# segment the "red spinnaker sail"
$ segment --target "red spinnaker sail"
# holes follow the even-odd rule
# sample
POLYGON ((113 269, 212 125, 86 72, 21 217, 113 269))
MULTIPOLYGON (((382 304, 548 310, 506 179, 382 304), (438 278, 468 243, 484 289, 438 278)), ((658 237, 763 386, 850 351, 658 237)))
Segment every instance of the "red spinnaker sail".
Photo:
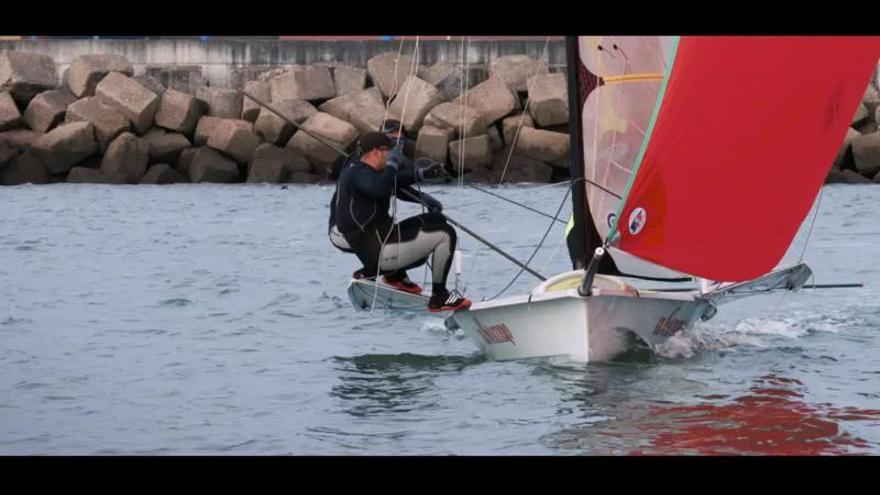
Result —
POLYGON ((669 268, 715 280, 735 281, 748 280, 772 270, 785 253, 815 199, 880 57, 880 37, 682 37, 676 50, 672 67, 644 153, 619 218, 619 249, 669 268))

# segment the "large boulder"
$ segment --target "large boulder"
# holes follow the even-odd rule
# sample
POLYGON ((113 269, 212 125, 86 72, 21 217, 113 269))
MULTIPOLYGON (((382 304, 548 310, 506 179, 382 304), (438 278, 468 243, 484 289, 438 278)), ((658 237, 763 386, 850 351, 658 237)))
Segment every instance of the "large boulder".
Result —
POLYGON ((140 180, 140 184, 164 184, 185 183, 189 180, 166 163, 159 163, 151 166, 140 180))
POLYGON ((234 122, 227 120, 221 120, 214 128, 207 141, 207 146, 222 152, 234 159, 237 163, 244 164, 250 161, 255 150, 260 145, 260 139, 255 133, 248 129, 243 128, 234 122))
POLYGON ((294 172, 289 176, 288 182, 302 184, 315 184, 321 182, 323 178, 321 175, 317 174, 306 173, 300 172, 294 172))
POLYGON ((21 118, 21 114, 17 107, 15 102, 10 94, 4 91, 5 92, 0 92, 0 131, 11 129, 17 126, 21 118))
POLYGON ((527 113, 522 113, 522 114, 505 117, 501 122, 502 130, 502 136, 504 141, 507 146, 513 145, 514 141, 517 137, 517 131, 522 127, 527 127, 534 128, 534 122, 531 116, 527 113))
POLYGON ((371 87, 353 94, 349 94, 334 98, 323 103, 318 107, 319 111, 329 114, 335 117, 349 122, 353 125, 362 133, 378 131, 381 127, 384 118, 398 118, 392 113, 387 113, 379 88, 371 87))
POLYGON ((311 165, 306 158, 291 148, 284 148, 267 143, 263 143, 255 149, 252 162, 261 159, 265 159, 280 160, 291 173, 296 172, 308 173, 312 169, 311 165))
POLYGON ((134 130, 139 134, 143 134, 153 125, 154 117, 160 103, 160 98, 154 93, 135 80, 117 72, 111 72, 98 83, 95 91, 98 98, 104 103, 115 108, 131 122, 134 130))
POLYGON ((227 119, 209 116, 203 116, 198 120, 193 141, 194 146, 202 146, 206 144, 209 137, 213 132, 214 127, 220 122, 226 120, 230 120, 243 129, 249 130, 253 130, 253 123, 239 119, 227 119))
POLYGON ((454 135, 454 131, 447 128, 440 128, 427 125, 423 125, 419 131, 416 142, 415 155, 417 158, 422 157, 427 157, 445 164, 448 154, 448 146, 450 141, 454 135))
POLYGON ((399 118, 391 112, 387 112, 380 91, 374 87, 351 95, 351 99, 348 108, 349 117, 347 120, 361 133, 374 132, 379 131, 383 123, 383 119, 399 118))
POLYGON ((497 125, 493 125, 488 127, 487 131, 493 151, 497 151, 505 146, 497 125))
POLYGON ((867 121, 856 127, 856 130, 861 134, 871 134, 877 132, 878 128, 876 123, 872 121, 867 121))
POLYGON ((164 163, 174 167, 178 162, 181 152, 185 149, 191 146, 190 142, 183 134, 166 132, 162 129, 152 129, 143 136, 144 141, 146 142, 149 148, 149 163, 164 163))
POLYGON ((876 132, 871 134, 861 135, 852 139, 851 142, 853 157, 856 169, 860 174, 873 177, 880 169, 880 133, 876 132))
POLYGON ((270 158, 260 158, 252 161, 248 172, 247 183, 280 183, 287 182, 290 176, 290 171, 285 166, 282 160, 270 158))
POLYGON ((34 53, 9 50, 0 50, 0 91, 8 91, 16 102, 24 108, 31 99, 41 92, 58 87, 58 76, 54 60, 50 56, 34 53))
POLYGON ((425 66, 420 67, 418 71, 418 77, 424 80, 430 84, 436 87, 444 80, 451 76, 455 71, 455 66, 447 61, 440 61, 429 67, 425 66))
MULTIPOLYGON (((254 125, 254 131, 266 142, 278 145, 284 145, 289 141, 295 130, 295 126, 269 110, 263 107, 254 125)), ((274 109, 298 125, 319 111, 315 107, 306 101, 298 100, 283 100, 270 104, 274 109)))
POLYGON ((837 169, 844 168, 845 165, 853 161, 851 146, 851 141, 862 134, 852 128, 847 128, 847 132, 843 143, 834 159, 832 166, 837 169))
POLYGON ((114 174, 125 175, 129 183, 138 183, 146 171, 149 160, 150 145, 144 140, 128 132, 122 134, 111 142, 102 158, 100 167, 102 171, 108 174, 114 174))
POLYGON ((95 127, 89 122, 75 122, 62 125, 34 140, 31 144, 31 152, 36 159, 40 161, 49 173, 53 175, 67 172, 70 168, 89 156, 98 151, 98 144, 95 138, 95 127))
POLYGON ((832 167, 828 172, 825 179, 824 184, 842 183, 846 183, 846 179, 844 174, 842 170, 838 168, 832 167))
POLYGON ((565 161, 568 157, 570 146, 570 138, 568 134, 524 127, 520 131, 515 147, 517 153, 521 153, 536 160, 550 163, 555 162, 560 163, 565 161))
POLYGON ((297 68, 283 73, 269 80, 272 102, 279 102, 285 100, 319 100, 332 98, 336 96, 336 89, 329 68, 325 67, 311 67, 307 68, 297 68))
POLYGON ((460 95, 462 87, 461 81, 462 71, 450 63, 445 61, 441 61, 429 67, 425 67, 419 70, 419 77, 436 88, 440 91, 440 96, 444 101, 448 101, 460 95))
POLYGON ((156 78, 148 74, 141 74, 133 77, 133 79, 155 94, 161 98, 167 88, 156 78))
POLYGON ((111 72, 117 72, 129 77, 134 76, 133 65, 123 55, 103 54, 90 54, 77 56, 68 68, 66 83, 72 93, 78 98, 89 96, 94 96, 96 87, 103 78, 111 72))
POLYGON ((855 171, 849 169, 845 169, 842 171, 843 177, 843 182, 849 184, 871 184, 872 180, 867 178, 855 171))
POLYGON ((430 84, 419 78, 412 76, 405 80, 399 92, 389 106, 389 114, 401 116, 402 124, 407 131, 416 132, 421 126, 423 120, 430 110, 442 102, 442 96, 439 90, 430 84))
POLYGON ((440 91, 443 101, 450 101, 460 96, 464 89, 469 90, 474 84, 480 80, 473 72, 480 72, 480 68, 471 68, 469 77, 465 77, 464 72, 461 68, 454 65, 448 62, 441 61, 429 67, 424 68, 419 71, 419 77, 433 85, 440 91))
POLYGON ((459 140, 453 141, 448 144, 448 148, 451 164, 454 169, 458 169, 463 165, 466 172, 472 170, 482 167, 491 167, 493 160, 493 153, 490 140, 488 135, 482 135, 459 140))
POLYGON ((74 95, 65 89, 52 90, 41 93, 31 100, 26 109, 22 119, 27 126, 36 131, 43 133, 47 132, 63 121, 68 107, 77 100, 74 95))
POLYGON ((335 67, 333 73, 334 83, 337 96, 352 94, 362 91, 365 87, 366 81, 366 70, 356 67, 340 64, 335 67))
POLYGON ((102 170, 83 166, 72 167, 69 172, 66 179, 68 183, 116 184, 127 184, 132 182, 126 174, 118 172, 109 173, 102 170))
POLYGON ((369 59, 367 63, 367 70, 375 86, 379 88, 383 96, 388 97, 392 96, 398 92, 404 82, 410 75, 412 67, 413 61, 411 57, 404 55, 399 56, 398 52, 385 52, 369 59))
POLYGON ((28 152, 15 156, 6 166, 0 166, 0 185, 16 185, 28 183, 37 184, 49 183, 50 176, 42 164, 28 152))
POLYGON ((204 102, 207 107, 207 115, 222 118, 238 119, 242 116, 243 100, 243 96, 235 90, 222 88, 204 87, 200 87, 196 93, 196 97, 204 102))
POLYGON ((17 156, 21 150, 17 147, 7 141, 0 139, 0 168, 17 156))
MULTIPOLYGON (((269 83, 257 80, 245 82, 244 91, 249 94, 258 99, 262 102, 267 104, 271 102, 271 91, 269 83)), ((242 112, 241 119, 251 122, 255 122, 263 108, 263 107, 256 103, 250 98, 243 95, 242 112)))
POLYGON ((569 119, 567 85, 566 76, 561 73, 548 73, 535 76, 528 80, 529 111, 535 122, 542 127, 568 123, 569 119))
POLYGON ((872 85, 869 85, 866 89, 865 93, 863 97, 862 103, 870 115, 874 115, 880 105, 880 94, 874 89, 872 85))
POLYGON ((185 93, 172 89, 168 89, 162 95, 158 109, 155 115, 155 125, 174 132, 191 135, 194 131, 197 123, 207 110, 207 106, 203 101, 185 93))
POLYGON ((470 106, 479 111, 487 125, 492 124, 515 110, 517 105, 514 93, 510 91, 503 81, 496 77, 491 77, 477 85, 466 93, 457 98, 452 102, 470 106))
POLYGON ((25 151, 30 148, 32 142, 43 134, 27 129, 14 129, 8 131, 0 132, 0 142, 6 143, 18 151, 25 151))
POLYGON ((492 169, 496 174, 494 177, 496 183, 511 183, 524 182, 545 183, 551 181, 553 173, 553 167, 539 160, 534 159, 527 156, 520 155, 515 152, 511 154, 511 148, 508 146, 498 151, 494 158, 492 169))
POLYGON ((481 167, 466 173, 464 178, 467 182, 472 183, 492 184, 496 185, 499 184, 501 171, 485 167, 481 167))
POLYGON ((860 102, 853 117, 851 126, 857 128, 862 125, 870 121, 871 116, 865 106, 860 102))
POLYGON ((427 115, 424 120, 424 125, 441 128, 450 129, 454 131, 457 137, 470 137, 487 133, 487 126, 479 111, 471 107, 467 107, 456 103, 441 103, 433 108, 427 115))
POLYGON ((65 114, 65 123, 82 122, 94 124, 96 137, 101 150, 105 150, 109 143, 119 135, 129 130, 131 125, 129 120, 115 108, 104 103, 98 97, 88 97, 76 101, 69 105, 65 114))
MULTIPOLYGON (((326 101, 318 106, 318 110, 331 115, 345 121, 350 121, 350 110, 352 106, 353 94, 345 94, 326 101)), ((378 93, 380 93, 377 88, 372 88, 378 93)))
POLYGON ((538 74, 548 73, 548 67, 545 61, 532 59, 526 55, 509 55, 496 58, 489 64, 489 72, 490 76, 496 77, 505 83, 510 90, 516 92, 526 91, 529 79, 538 74))
POLYGON ((239 181, 239 169, 235 162, 224 156, 218 152, 208 147, 200 147, 193 154, 187 167, 189 176, 192 182, 196 183, 203 182, 234 183, 239 181))
MULTIPOLYGON (((343 150, 356 141, 358 137, 358 130, 350 124, 326 113, 318 112, 307 119, 301 127, 312 135, 316 135, 338 148, 343 150)), ((331 165, 341 156, 335 151, 299 129, 294 135, 286 146, 296 151, 305 157, 311 163, 320 167, 327 167, 331 165)))
POLYGON ((78 163, 75 167, 85 167, 95 169, 100 169, 100 165, 104 155, 96 154, 91 155, 78 163))
POLYGON ((193 158, 198 152, 202 148, 198 147, 189 147, 182 150, 179 156, 177 165, 174 167, 177 171, 189 179, 189 171, 193 158))

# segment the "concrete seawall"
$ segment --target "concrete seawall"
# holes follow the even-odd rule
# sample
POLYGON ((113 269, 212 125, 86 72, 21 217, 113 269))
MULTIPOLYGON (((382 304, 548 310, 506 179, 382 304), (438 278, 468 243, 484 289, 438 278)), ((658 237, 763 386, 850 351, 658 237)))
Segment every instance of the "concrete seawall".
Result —
MULTIPOLYGON (((48 55, 54 58, 60 77, 77 56, 85 54, 113 54, 125 56, 134 65, 135 75, 143 74, 147 66, 160 65, 199 66, 207 83, 213 86, 240 89, 244 82, 259 73, 277 66, 338 62, 364 67, 370 58, 384 52, 401 50, 404 55, 414 55, 415 37, 407 37, 401 46, 401 40, 345 40, 341 41, 319 40, 288 40, 253 38, 199 40, 195 39, 81 40, 64 40, 60 39, 0 41, 0 48, 48 55)), ((546 60, 551 69, 562 70, 565 64, 565 42, 557 36, 548 41, 537 36, 534 40, 480 40, 464 41, 460 39, 419 41, 418 56, 422 65, 431 65, 443 61, 458 65, 473 65, 478 78, 492 60, 502 56, 523 54, 535 59, 546 60)))

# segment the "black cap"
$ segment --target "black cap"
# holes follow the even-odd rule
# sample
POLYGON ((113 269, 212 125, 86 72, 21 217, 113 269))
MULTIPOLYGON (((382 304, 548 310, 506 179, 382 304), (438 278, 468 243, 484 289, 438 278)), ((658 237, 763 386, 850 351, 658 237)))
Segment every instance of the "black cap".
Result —
POLYGON ((378 132, 370 132, 361 137, 358 142, 358 147, 360 154, 365 154, 375 149, 382 147, 390 148, 394 145, 390 138, 385 134, 378 132))
POLYGON ((400 120, 390 119, 385 121, 380 131, 386 133, 391 133, 396 132, 400 130, 402 126, 400 120))

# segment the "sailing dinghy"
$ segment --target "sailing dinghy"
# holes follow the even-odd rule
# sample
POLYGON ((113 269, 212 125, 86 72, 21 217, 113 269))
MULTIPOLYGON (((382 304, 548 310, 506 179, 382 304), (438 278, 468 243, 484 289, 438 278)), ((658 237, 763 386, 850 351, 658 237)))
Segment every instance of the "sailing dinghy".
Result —
POLYGON ((569 107, 571 111, 573 217, 569 246, 576 269, 549 278, 526 294, 474 303, 469 310, 455 311, 446 324, 463 330, 486 355, 497 360, 560 356, 583 362, 609 360, 626 350, 633 337, 653 347, 697 321, 713 318, 720 303, 754 294, 800 289, 812 274, 806 263, 776 267, 811 208, 880 57, 879 37, 572 37, 568 39, 569 107), (698 288, 686 292, 638 289, 628 279, 698 282, 698 288))

